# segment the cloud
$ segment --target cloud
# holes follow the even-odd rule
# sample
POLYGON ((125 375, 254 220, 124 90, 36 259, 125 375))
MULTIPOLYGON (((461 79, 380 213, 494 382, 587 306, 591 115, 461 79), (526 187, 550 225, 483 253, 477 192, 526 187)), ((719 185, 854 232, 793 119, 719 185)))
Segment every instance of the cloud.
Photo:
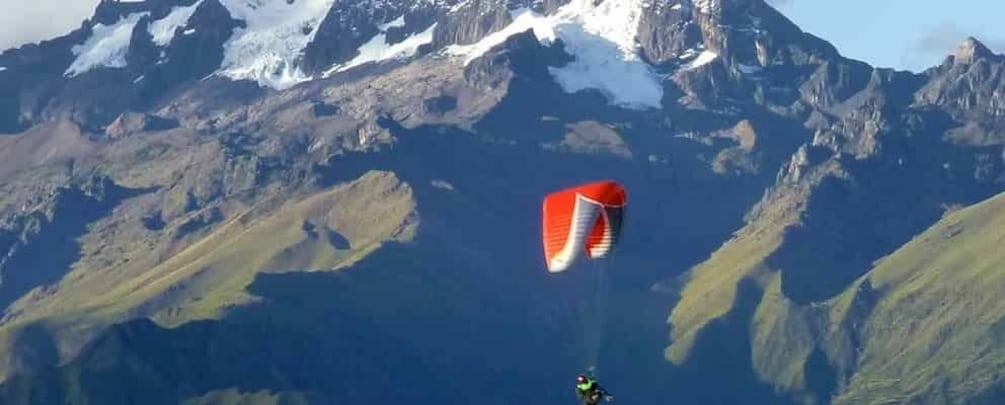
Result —
POLYGON ((83 20, 91 16, 99 0, 15 0, 3 5, 3 11, 0 15, 0 27, 4 27, 0 32, 0 50, 16 47, 28 43, 33 43, 67 34, 74 29, 78 28, 83 20))

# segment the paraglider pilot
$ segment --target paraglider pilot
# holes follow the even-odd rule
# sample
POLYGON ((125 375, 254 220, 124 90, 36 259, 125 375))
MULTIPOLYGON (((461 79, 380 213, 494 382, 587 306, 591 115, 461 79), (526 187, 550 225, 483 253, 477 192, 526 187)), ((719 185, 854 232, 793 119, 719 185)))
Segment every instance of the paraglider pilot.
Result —
POLYGON ((599 403, 601 399, 608 401, 610 401, 614 398, 592 378, 585 375, 579 375, 577 378, 576 391, 579 398, 586 405, 595 405, 599 403))

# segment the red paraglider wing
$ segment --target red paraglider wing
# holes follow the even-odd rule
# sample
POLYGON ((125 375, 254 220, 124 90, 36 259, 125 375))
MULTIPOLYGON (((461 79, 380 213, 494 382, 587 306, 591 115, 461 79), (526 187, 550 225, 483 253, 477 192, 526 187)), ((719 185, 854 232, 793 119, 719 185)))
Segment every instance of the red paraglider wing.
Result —
POLYGON ((607 257, 617 243, 617 239, 620 233, 623 207, 615 207, 605 206, 603 214, 598 217, 590 236, 586 243, 587 254, 589 258, 594 259, 607 257))
POLYGON ((620 231, 624 207, 628 201, 624 187, 614 181, 599 181, 559 191, 546 196, 543 205, 542 227, 544 251, 549 272, 558 272, 566 270, 584 252, 589 258, 601 258, 607 256, 616 244, 620 231))

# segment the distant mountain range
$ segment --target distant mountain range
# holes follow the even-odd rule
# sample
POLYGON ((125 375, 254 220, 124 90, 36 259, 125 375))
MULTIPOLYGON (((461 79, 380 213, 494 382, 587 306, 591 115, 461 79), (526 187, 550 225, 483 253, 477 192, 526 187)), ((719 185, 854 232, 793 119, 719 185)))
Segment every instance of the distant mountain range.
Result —
POLYGON ((0 53, 0 357, 0 402, 14 404, 187 404, 574 403, 573 377, 588 365, 586 344, 604 338, 597 376, 621 403, 746 404, 1000 403, 1005 400, 1005 304, 1005 256, 1005 59, 971 37, 939 65, 918 74, 878 68, 842 56, 828 42, 804 32, 762 0, 103 0, 92 17, 66 36, 0 53), (551 191, 597 179, 616 179, 628 188, 629 204, 620 243, 611 261, 549 275, 540 249, 541 199, 551 191), (601 267, 606 268, 606 313, 590 312, 601 267))

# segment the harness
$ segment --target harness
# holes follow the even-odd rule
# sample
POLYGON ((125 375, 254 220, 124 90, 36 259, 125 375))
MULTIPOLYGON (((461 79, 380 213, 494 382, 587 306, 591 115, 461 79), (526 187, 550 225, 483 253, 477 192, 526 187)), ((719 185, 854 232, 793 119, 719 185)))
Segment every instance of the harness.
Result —
POLYGON ((577 389, 581 391, 587 391, 592 390, 595 384, 595 380, 589 379, 591 380, 588 380, 584 383, 578 383, 577 385, 577 389))

